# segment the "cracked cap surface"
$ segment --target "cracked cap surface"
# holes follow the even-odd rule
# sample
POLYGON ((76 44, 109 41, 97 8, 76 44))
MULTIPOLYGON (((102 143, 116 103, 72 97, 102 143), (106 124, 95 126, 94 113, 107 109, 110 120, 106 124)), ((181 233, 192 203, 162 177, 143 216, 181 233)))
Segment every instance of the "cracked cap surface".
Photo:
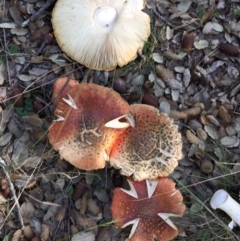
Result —
POLYGON ((178 160, 182 157, 182 142, 181 135, 178 131, 177 125, 173 124, 173 120, 163 113, 159 113, 157 109, 148 105, 138 104, 130 105, 130 109, 135 121, 135 128, 130 127, 123 132, 118 138, 113 147, 110 156, 110 165, 121 170, 121 174, 128 176, 132 175, 135 180, 140 181, 148 178, 153 179, 164 176, 168 176, 178 164, 178 160))
POLYGON ((123 129, 116 129, 105 127, 104 124, 118 117, 129 113, 129 105, 123 100, 119 94, 108 88, 92 84, 83 83, 81 84, 75 84, 70 88, 65 88, 68 90, 61 93, 61 98, 58 98, 57 105, 54 114, 60 117, 58 121, 54 121, 51 126, 48 134, 49 140, 55 150, 58 150, 61 156, 77 168, 88 170, 103 168, 105 164, 106 157, 109 155, 112 144, 123 129), (77 109, 74 109, 71 105, 71 100, 76 105, 77 109))
POLYGON ((165 241, 172 240, 178 233, 177 228, 171 220, 171 216, 176 217, 181 217, 185 210, 185 205, 182 203, 183 199, 180 191, 175 189, 175 184, 171 179, 164 177, 156 181, 153 192, 147 189, 151 189, 145 180, 140 182, 136 182, 131 178, 128 179, 131 189, 127 191, 120 188, 115 188, 111 207, 112 217, 117 227, 125 227, 131 224, 133 224, 132 230, 129 237, 129 241, 153 241, 155 237, 160 241, 165 241), (153 193, 150 196, 149 193, 153 193))

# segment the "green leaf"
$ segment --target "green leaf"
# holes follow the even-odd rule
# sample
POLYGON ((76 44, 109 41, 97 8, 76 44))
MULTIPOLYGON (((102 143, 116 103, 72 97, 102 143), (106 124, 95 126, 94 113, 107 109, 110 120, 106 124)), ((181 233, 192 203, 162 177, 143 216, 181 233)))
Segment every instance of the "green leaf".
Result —
POLYGON ((18 46, 14 45, 11 45, 9 48, 9 50, 10 54, 14 54, 18 53, 18 46))
POLYGON ((101 185, 97 185, 95 190, 98 192, 100 192, 102 189, 101 185))
POLYGON ((72 195, 74 190, 72 186, 71 186, 67 192, 67 193, 70 197, 72 195))
POLYGON ((221 17, 220 16, 220 13, 218 12, 217 12, 213 15, 217 18, 221 17))
POLYGON ((4 237, 3 241, 9 241, 9 236, 8 235, 4 237))
POLYGON ((197 203, 193 203, 190 209, 190 212, 193 213, 199 213, 201 211, 202 207, 202 205, 201 204, 196 202, 197 203))
POLYGON ((235 14, 236 16, 240 16, 240 8, 236 8, 238 9, 235 9, 235 14))
POLYGON ((205 14, 203 10, 197 13, 197 17, 200 19, 202 19, 202 18, 204 15, 205 14))

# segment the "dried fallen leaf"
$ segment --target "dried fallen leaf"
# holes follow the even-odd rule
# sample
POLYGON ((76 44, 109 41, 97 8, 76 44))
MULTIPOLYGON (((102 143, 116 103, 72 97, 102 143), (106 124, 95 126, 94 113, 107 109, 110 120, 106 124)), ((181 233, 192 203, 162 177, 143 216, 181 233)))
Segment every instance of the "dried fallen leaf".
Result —
POLYGON ((162 56, 158 53, 152 53, 152 55, 151 55, 153 59, 156 63, 163 63, 163 56, 162 56))
POLYGON ((186 136, 189 142, 192 144, 198 145, 200 141, 200 139, 189 130, 186 131, 186 136))
POLYGON ((17 76, 21 81, 28 81, 35 80, 37 77, 38 76, 30 75, 21 74, 17 76))
POLYGON ((211 138, 217 140, 219 138, 218 133, 216 127, 208 125, 206 125, 205 124, 204 129, 211 138))
POLYGON ((221 144, 229 148, 236 147, 238 146, 240 141, 239 140, 236 136, 227 136, 220 139, 221 144))
POLYGON ((24 227, 23 233, 24 237, 25 237, 30 240, 33 238, 33 233, 32 229, 30 225, 28 225, 24 227))
POLYGON ((79 204, 80 213, 83 214, 85 213, 87 206, 87 193, 85 193, 80 200, 80 206, 79 204))
POLYGON ((204 34, 208 34, 212 32, 212 30, 214 30, 218 32, 222 32, 223 30, 223 26, 218 23, 213 22, 209 22, 206 24, 205 25, 202 31, 204 34))
POLYGON ((227 109, 223 106, 219 106, 218 111, 218 115, 225 123, 229 124, 231 123, 231 119, 232 119, 230 114, 228 113, 227 109))
POLYGON ((4 195, 0 194, 0 205, 2 205, 8 201, 2 196, 4 195))
POLYGON ((166 39, 168 40, 172 39, 174 30, 169 27, 170 26, 167 26, 166 31, 166 39))
POLYGON ((198 40, 200 41, 195 41, 194 44, 195 48, 198 49, 198 50, 207 48, 209 45, 208 41, 206 40, 198 40))
POLYGON ((36 168, 40 163, 42 159, 40 157, 36 156, 34 156, 27 158, 22 164, 21 162, 21 167, 24 166, 26 168, 36 168))
POLYGON ((95 241, 95 236, 93 232, 91 231, 87 231, 89 232, 80 232, 72 236, 71 241, 95 241))
POLYGON ((25 202, 21 205, 21 211, 23 218, 29 220, 27 219, 31 219, 32 215, 33 216, 35 209, 31 202, 27 201, 25 202))
POLYGON ((159 77, 164 81, 166 81, 168 79, 173 79, 175 78, 173 74, 173 72, 168 69, 167 69, 162 65, 157 65, 156 68, 156 72, 159 77))
POLYGON ((48 241, 49 239, 50 231, 49 227, 45 224, 42 224, 41 227, 41 241, 48 241))
POLYGON ((186 0, 184 1, 179 1, 181 2, 177 5, 177 9, 181 12, 186 13, 191 5, 192 3, 192 1, 190 0, 186 0))
POLYGON ((102 190, 96 190, 94 191, 94 195, 96 195, 99 200, 103 202, 109 202, 109 196, 104 189, 100 189, 102 190))
POLYGON ((78 214, 76 217, 78 225, 79 225, 84 229, 92 229, 92 230, 95 235, 97 235, 98 231, 98 229, 96 221, 94 221, 94 220, 90 218, 85 215, 78 214))
POLYGON ((165 55, 168 59, 173 60, 182 60, 187 54, 188 53, 181 52, 178 54, 168 51, 169 52, 164 52, 164 57, 165 55))
POLYGON ((17 229, 19 230, 15 231, 11 240, 12 241, 19 241, 22 235, 22 230, 21 229, 17 229))
POLYGON ((64 219, 66 212, 66 205, 65 207, 64 205, 60 207, 57 212, 55 216, 56 221, 60 222, 61 221, 64 219))
POLYGON ((47 220, 52 217, 56 215, 57 212, 59 207, 56 205, 57 206, 53 205, 49 207, 46 214, 44 216, 43 220, 47 220))
POLYGON ((96 203, 92 198, 89 198, 87 201, 87 206, 88 210, 92 212, 94 215, 98 215, 100 213, 100 209, 96 203))
POLYGON ((11 29, 16 27, 17 25, 14 23, 0 23, 0 28, 4 28, 11 29))
POLYGON ((28 29, 24 28, 13 28, 12 30, 11 28, 11 33, 14 34, 18 35, 19 36, 26 35, 28 33, 28 29))
POLYGON ((10 132, 8 132, 4 134, 0 137, 0 146, 4 146, 8 144, 10 141, 12 137, 12 133, 10 132))

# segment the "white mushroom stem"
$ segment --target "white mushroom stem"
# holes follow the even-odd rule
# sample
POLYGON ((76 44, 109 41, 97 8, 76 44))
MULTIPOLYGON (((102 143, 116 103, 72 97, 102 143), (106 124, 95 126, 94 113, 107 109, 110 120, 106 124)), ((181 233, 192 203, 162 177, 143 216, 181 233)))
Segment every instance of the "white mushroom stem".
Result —
POLYGON ((94 13, 94 18, 96 22, 100 27, 104 28, 108 28, 110 27, 116 22, 117 18, 117 13, 115 9, 111 7, 107 6, 102 6, 104 7, 97 8, 94 13))
POLYGON ((220 189, 213 195, 210 201, 210 204, 213 209, 220 209, 230 216, 232 220, 228 225, 229 229, 233 229, 233 227, 239 225, 240 227, 240 204, 233 199, 225 190, 221 189, 220 189))

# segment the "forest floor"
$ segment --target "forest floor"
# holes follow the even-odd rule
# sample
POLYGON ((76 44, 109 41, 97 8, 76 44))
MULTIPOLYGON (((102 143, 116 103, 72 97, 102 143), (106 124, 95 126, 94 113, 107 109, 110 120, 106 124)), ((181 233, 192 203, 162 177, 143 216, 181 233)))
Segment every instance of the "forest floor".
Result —
POLYGON ((90 71, 82 65, 70 59, 59 47, 54 36, 51 21, 51 16, 56 0, 0 0, 0 8, 0 120, 0 151, 1 155, 0 182, 0 240, 9 241, 25 241, 82 240, 75 234, 90 234, 96 241, 124 241, 128 236, 131 228, 117 229, 112 220, 110 207, 114 188, 120 186, 124 178, 113 167, 94 171, 80 171, 64 161, 48 142, 47 133, 53 118, 54 105, 52 101, 52 90, 54 82, 59 78, 65 76, 81 82, 85 81, 115 89, 129 104, 138 103, 149 104, 170 115, 179 127, 183 142, 183 156, 174 172, 169 176, 176 182, 176 186, 182 193, 186 209, 183 217, 175 220, 180 233, 174 240, 183 241, 240 240, 240 230, 238 226, 231 229, 227 228, 231 218, 220 210, 213 210, 210 206, 210 199, 218 189, 225 189, 238 203, 240 190, 240 74, 240 56, 238 47, 240 43, 240 0, 206 0, 166 1, 156 0, 148 1, 144 10, 151 18, 151 34, 140 56, 125 66, 109 72, 90 71), (11 194, 11 189, 16 191, 16 198, 11 194))

